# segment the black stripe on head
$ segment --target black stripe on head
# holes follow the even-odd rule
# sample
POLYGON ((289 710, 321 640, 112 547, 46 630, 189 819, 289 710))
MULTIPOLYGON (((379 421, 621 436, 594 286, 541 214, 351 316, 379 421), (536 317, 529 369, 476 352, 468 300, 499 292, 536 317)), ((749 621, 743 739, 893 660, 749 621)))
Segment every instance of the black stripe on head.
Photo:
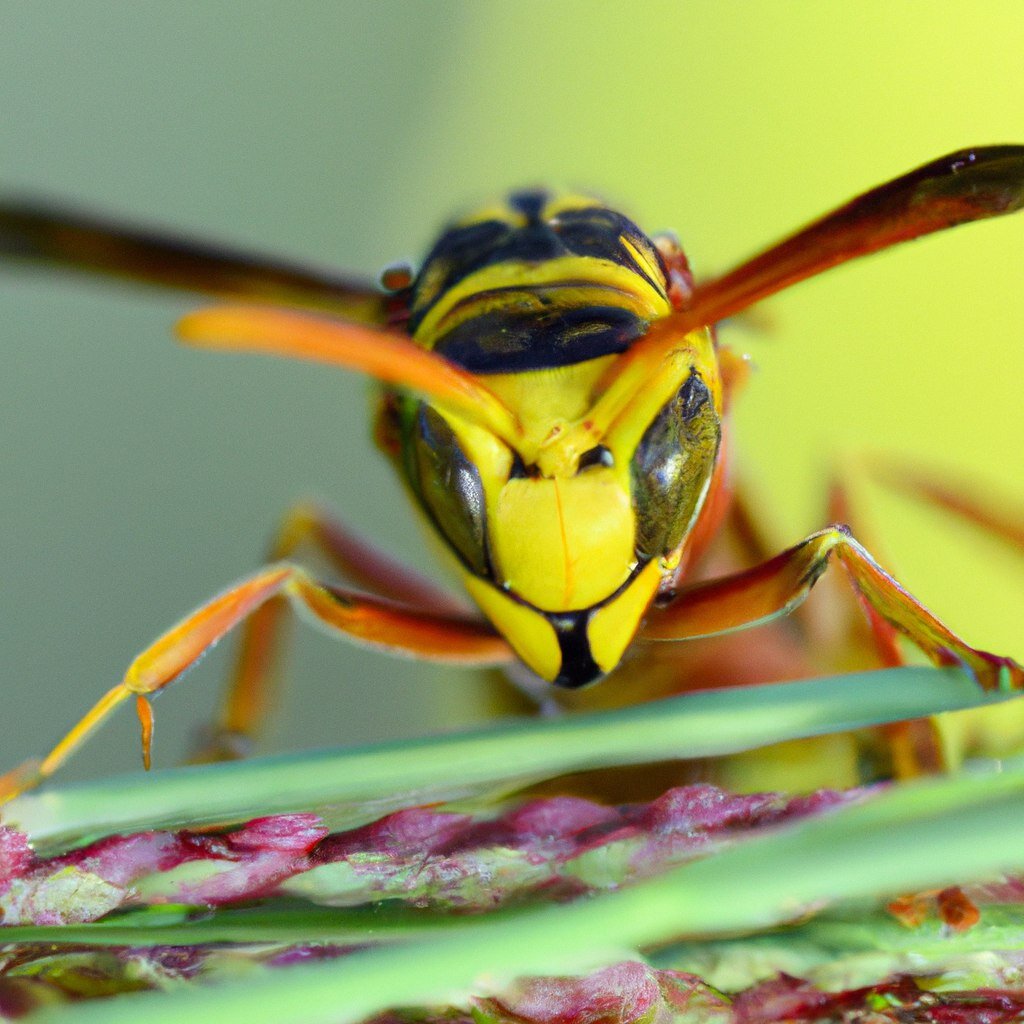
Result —
POLYGON ((409 323, 410 332, 415 333, 426 314, 444 293, 468 276, 486 267, 508 262, 538 263, 564 256, 581 256, 607 260, 640 275, 658 291, 665 295, 667 275, 662 258, 646 235, 628 218, 604 206, 596 205, 560 211, 546 221, 542 219, 543 209, 552 199, 544 190, 524 190, 512 193, 508 201, 509 209, 526 218, 526 225, 499 219, 487 220, 450 228, 439 239, 427 256, 413 287, 412 313, 409 323), (653 276, 649 268, 638 261, 623 243, 624 238, 658 270, 653 276))
POLYGON ((647 322, 628 310, 615 306, 587 306, 574 308, 519 312, 498 310, 467 319, 439 339, 434 350, 471 373, 521 372, 571 365, 602 356, 623 352, 647 330, 647 322))
POLYGON ((555 219, 556 229, 567 250, 576 255, 593 257, 608 260, 641 275, 658 291, 665 293, 667 274, 662 258, 648 238, 630 219, 602 205, 560 212, 555 219), (660 280, 652 279, 650 272, 636 260, 622 242, 624 237, 660 271, 660 280))
POLYGON ((415 333, 423 319, 442 296, 466 277, 488 266, 514 261, 539 263, 565 254, 564 248, 548 224, 537 221, 520 228, 501 220, 490 220, 451 229, 440 238, 428 256, 413 286, 412 314, 409 323, 410 333, 415 333))

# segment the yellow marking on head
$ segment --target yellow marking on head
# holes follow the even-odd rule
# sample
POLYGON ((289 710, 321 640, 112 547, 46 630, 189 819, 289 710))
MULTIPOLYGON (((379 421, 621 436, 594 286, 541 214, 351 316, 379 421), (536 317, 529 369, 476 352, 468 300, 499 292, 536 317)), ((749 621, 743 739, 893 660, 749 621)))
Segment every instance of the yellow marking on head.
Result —
POLYGON ((504 202, 494 202, 477 209, 459 219, 453 224, 453 228, 461 228, 490 221, 496 221, 507 224, 516 228, 522 228, 526 226, 528 221, 525 215, 504 202))
POLYGON ((561 668, 561 653, 556 634, 550 622, 536 610, 516 601, 480 578, 467 574, 464 578, 465 585, 472 598, 495 627, 507 640, 518 656, 535 672, 547 681, 554 681, 561 668))
POLYGON ((539 608, 555 612, 587 608, 602 601, 626 581, 635 564, 635 520, 629 490, 613 470, 597 467, 573 477, 562 479, 527 478, 509 480, 500 490, 497 502, 489 505, 487 519, 496 579, 539 608))
POLYGON ((417 285, 415 293, 415 299, 412 305, 412 313, 430 305, 439 295, 450 268, 447 260, 441 259, 435 259, 425 267, 417 285))
POLYGON ((664 273, 649 254, 637 248, 627 236, 620 234, 619 241, 630 254, 642 270, 650 277, 651 281, 655 283, 663 290, 664 273))
POLYGON ((551 423, 555 421, 573 422, 585 416, 593 404, 596 385, 620 357, 614 354, 582 362, 526 372, 479 375, 480 383, 497 396, 510 408, 515 409, 523 426, 523 434, 540 442, 547 434, 551 423))
POLYGON ((521 373, 480 375, 480 382, 517 414, 522 432, 516 448, 526 464, 537 463, 545 476, 557 475, 568 476, 575 474, 577 456, 593 444, 571 450, 559 440, 560 435, 575 430, 574 424, 585 419, 593 403, 595 385, 619 356, 610 355, 578 363, 521 373))
POLYGON ((591 615, 587 628, 587 637, 592 657, 604 673, 612 672, 635 635, 641 618, 655 595, 661 576, 661 569, 656 559, 652 560, 629 585, 624 591, 591 615))
POLYGON ((592 208, 603 208, 604 204, 595 198, 581 194, 567 193, 552 198, 544 207, 542 213, 542 219, 549 221, 557 217, 560 213, 592 208))
POLYGON ((459 303, 487 292, 506 290, 504 295, 488 296, 484 302, 495 301, 497 305, 514 304, 521 309, 523 302, 531 302, 530 291, 549 285, 556 290, 545 297, 565 308, 577 308, 582 305, 599 304, 620 306, 645 319, 654 319, 666 316, 672 311, 667 299, 641 275, 614 262, 593 257, 565 256, 536 262, 510 261, 486 266, 465 277, 444 292, 424 317, 415 334, 416 340, 427 347, 432 347, 440 329, 449 330, 467 317, 480 315, 481 309, 477 302, 468 303, 463 317, 457 311, 450 320, 446 319, 459 303))
POLYGON ((575 571, 574 564, 568 556, 570 548, 565 517, 563 510, 558 476, 552 478, 555 510, 558 518, 562 546, 564 590, 562 601, 564 606, 569 607, 566 602, 570 601, 575 589, 575 571))

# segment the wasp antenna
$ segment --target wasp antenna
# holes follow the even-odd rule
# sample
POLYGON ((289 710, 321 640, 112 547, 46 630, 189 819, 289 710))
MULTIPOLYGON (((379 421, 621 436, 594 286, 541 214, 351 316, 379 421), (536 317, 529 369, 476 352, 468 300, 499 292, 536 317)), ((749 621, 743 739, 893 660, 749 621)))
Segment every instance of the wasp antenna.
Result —
POLYGON ((655 322, 642 340, 629 348, 610 368, 596 388, 600 396, 590 411, 587 418, 594 439, 605 437, 619 418, 641 394, 658 395, 668 387, 668 392, 661 400, 666 400, 679 387, 685 368, 689 366, 692 351, 687 342, 686 329, 677 327, 674 315, 655 322))
POLYGON ((669 316, 675 331, 652 332, 632 347, 643 362, 656 365, 659 354, 667 354, 679 334, 732 317, 771 295, 840 264, 928 234, 973 221, 1015 212, 1024 206, 1024 145, 1001 145, 960 150, 929 163, 857 197, 727 273, 697 286, 684 309, 669 316))
POLYGON ((781 290, 835 266, 909 240, 967 222, 1015 212, 1024 204, 1024 146, 1010 145, 961 150, 931 162, 859 196, 723 276, 697 288, 687 309, 681 314, 696 326, 720 321, 781 290))
POLYGON ((433 404, 487 429, 513 447, 521 440, 522 428, 515 414, 473 376, 442 357, 418 346, 403 334, 305 313, 252 306, 224 306, 205 309, 185 316, 177 323, 177 337, 192 346, 230 351, 249 351, 317 362, 362 372, 383 382, 402 387, 429 399, 433 404))

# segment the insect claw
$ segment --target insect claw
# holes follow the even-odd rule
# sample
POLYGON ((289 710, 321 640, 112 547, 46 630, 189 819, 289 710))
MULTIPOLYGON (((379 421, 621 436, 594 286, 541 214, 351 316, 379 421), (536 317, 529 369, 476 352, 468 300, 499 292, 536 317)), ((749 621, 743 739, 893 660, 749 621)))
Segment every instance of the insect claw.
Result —
POLYGON ((151 768, 151 754, 154 723, 154 717, 151 703, 145 695, 140 694, 136 695, 136 709, 141 728, 142 757, 144 769, 148 772, 151 768))
POLYGON ((960 664, 970 672, 981 687, 987 692, 1010 693, 1024 691, 1024 667, 1012 658, 994 655, 983 651, 976 651, 977 658, 965 659, 958 659, 960 664))

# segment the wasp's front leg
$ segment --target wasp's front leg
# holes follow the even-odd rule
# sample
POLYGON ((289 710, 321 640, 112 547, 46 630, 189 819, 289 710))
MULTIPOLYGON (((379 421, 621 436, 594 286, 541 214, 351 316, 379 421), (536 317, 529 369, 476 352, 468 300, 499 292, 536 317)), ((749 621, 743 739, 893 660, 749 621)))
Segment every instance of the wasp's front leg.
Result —
POLYGON ((229 631, 277 597, 283 597, 305 618, 343 639, 397 654, 436 662, 472 666, 493 666, 509 662, 514 657, 506 642, 481 620, 454 613, 418 607, 321 583, 303 569, 287 562, 265 567, 201 606, 149 646, 131 663, 122 681, 108 691, 43 760, 27 762, 0 778, 0 804, 52 775, 107 717, 121 704, 134 696, 142 728, 144 765, 149 766, 153 719, 149 697, 178 679, 229 631))
MULTIPOLYGON (((410 607, 461 615, 466 608, 440 588, 349 529, 339 519, 313 503, 298 503, 282 518, 265 555, 268 564, 292 559, 300 549, 319 555, 341 579, 373 594, 410 607)), ((247 756, 274 706, 277 686, 275 669, 288 598, 280 594, 263 603, 242 623, 237 657, 219 711, 211 726, 204 730, 191 762, 219 761, 247 756)))
POLYGON ((913 642, 938 666, 965 665, 985 690, 1024 690, 1024 669, 1017 661, 973 648, 946 627, 876 563, 845 526, 834 525, 814 534, 795 546, 744 572, 682 588, 672 604, 651 614, 642 635, 648 640, 679 640, 725 633, 767 621, 797 608, 825 570, 834 552, 849 575, 857 594, 871 614, 875 614, 913 642))

